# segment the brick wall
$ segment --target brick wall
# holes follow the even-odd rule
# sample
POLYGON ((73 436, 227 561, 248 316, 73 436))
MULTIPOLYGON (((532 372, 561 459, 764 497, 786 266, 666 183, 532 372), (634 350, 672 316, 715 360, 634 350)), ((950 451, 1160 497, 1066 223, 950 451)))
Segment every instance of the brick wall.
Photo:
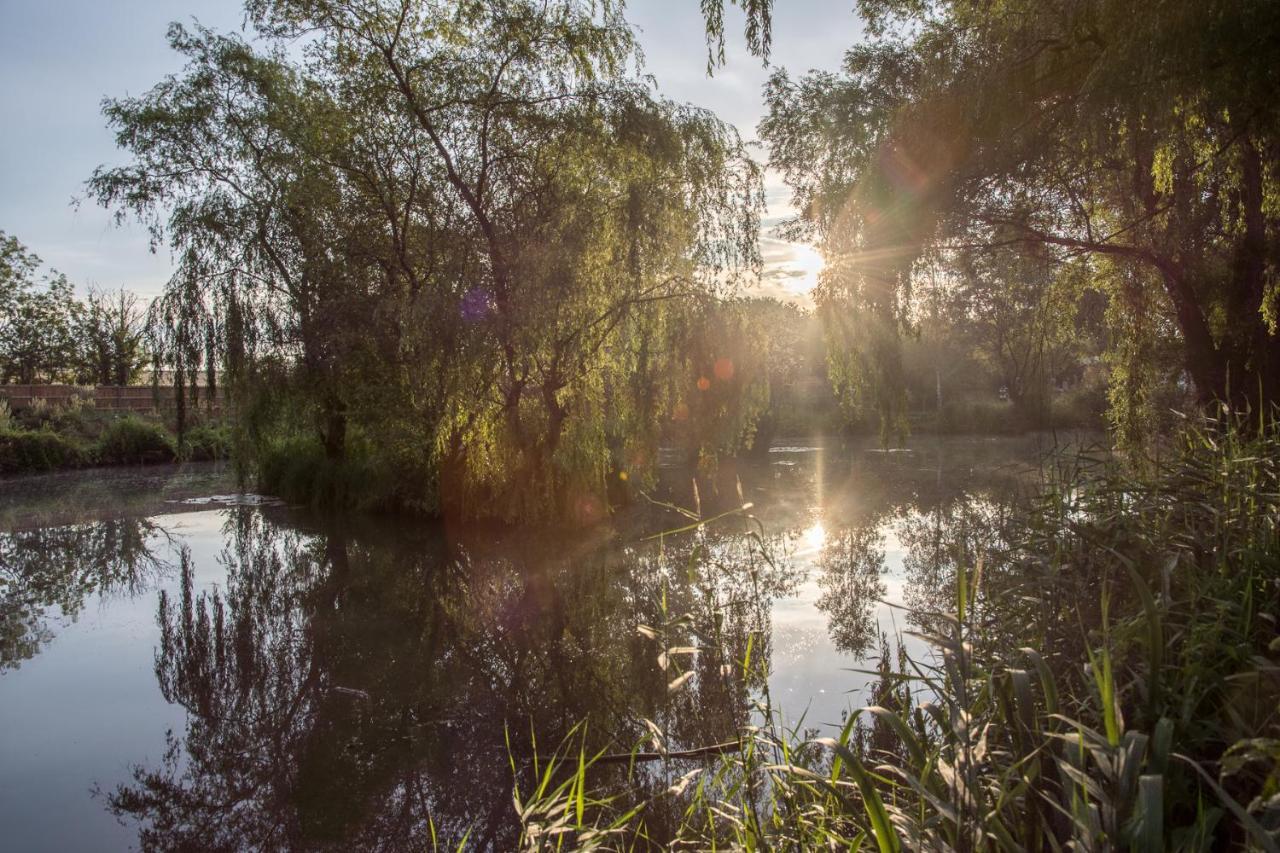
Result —
MULTIPOLYGON (((154 388, 150 386, 107 386, 85 387, 65 385, 0 385, 0 399, 6 400, 12 412, 30 408, 39 399, 51 406, 67 405, 75 397, 91 403, 96 410, 107 411, 149 413, 173 411, 175 404, 175 392, 171 384, 154 388)), ((208 409, 208 389, 201 388, 200 393, 200 409, 208 409)), ((222 394, 218 393, 212 412, 219 413, 222 407, 222 394)), ((186 403, 191 406, 189 391, 186 403)))

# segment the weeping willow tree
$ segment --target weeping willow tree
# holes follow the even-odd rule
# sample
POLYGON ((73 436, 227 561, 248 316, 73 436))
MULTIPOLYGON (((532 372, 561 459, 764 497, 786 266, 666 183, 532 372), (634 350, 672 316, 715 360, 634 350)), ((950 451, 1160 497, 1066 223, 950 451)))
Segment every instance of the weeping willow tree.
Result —
POLYGON ((762 201, 759 173, 733 130, 707 113, 657 98, 642 78, 631 32, 616 8, 583 2, 282 2, 249 2, 255 40, 174 26, 169 42, 188 59, 187 68, 140 97, 107 102, 106 113, 132 163, 96 172, 90 187, 103 204, 149 222, 157 244, 166 240, 181 262, 157 315, 176 363, 189 367, 195 341, 214 342, 260 465, 272 452, 319 446, 325 467, 380 471, 390 500, 424 509, 527 518, 563 514, 599 502, 608 472, 639 456, 619 438, 619 423, 636 436, 652 436, 663 411, 651 405, 652 376, 663 369, 669 316, 693 299, 722 293, 760 268, 756 238, 762 201))

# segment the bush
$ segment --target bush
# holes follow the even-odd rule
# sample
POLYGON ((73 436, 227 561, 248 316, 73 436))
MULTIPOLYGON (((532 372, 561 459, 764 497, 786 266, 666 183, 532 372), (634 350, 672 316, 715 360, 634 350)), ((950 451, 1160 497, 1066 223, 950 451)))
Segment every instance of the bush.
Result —
POLYGON ((943 433, 978 433, 1003 434, 1023 432, 1026 428, 1025 418, 1012 403, 1005 401, 970 400, 945 403, 934 420, 934 430, 943 433))
POLYGON ((108 412, 96 410, 91 399, 80 397, 72 397, 66 404, 50 408, 45 412, 42 426, 68 438, 86 445, 92 445, 112 419, 112 415, 108 412))
POLYGON ((275 439, 259 451, 257 461, 258 482, 260 490, 291 502, 326 508, 349 508, 371 510, 396 508, 399 504, 391 478, 383 476, 364 444, 354 438, 348 441, 347 458, 338 462, 326 457, 322 446, 316 438, 303 434, 294 434, 287 437, 275 439))
POLYGON ((1052 406, 1052 418, 1054 425, 1060 428, 1105 429, 1107 421, 1108 405, 1105 383, 1087 383, 1076 387, 1064 393, 1054 400, 1052 406))
POLYGON ((231 437, 229 427, 218 425, 202 424, 187 431, 179 455, 186 461, 208 461, 225 459, 230 456, 231 446, 231 437))
POLYGON ((47 430, 0 430, 0 473, 25 473, 45 471, 86 464, 87 456, 81 446, 66 438, 47 430))
POLYGON ((111 422, 103 431, 96 446, 96 459, 103 464, 136 464, 173 461, 176 456, 174 444, 167 432, 159 425, 145 421, 132 415, 111 422))

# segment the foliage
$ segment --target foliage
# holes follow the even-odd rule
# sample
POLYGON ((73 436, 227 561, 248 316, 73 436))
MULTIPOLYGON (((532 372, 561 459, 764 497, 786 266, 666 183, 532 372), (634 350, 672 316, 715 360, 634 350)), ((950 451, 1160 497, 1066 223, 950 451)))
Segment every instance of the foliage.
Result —
POLYGON ((89 457, 78 443, 64 436, 47 429, 34 430, 2 428, 0 432, 0 474, 31 473, 85 465, 89 457))
MULTIPOLYGON (((729 6, 740 6, 745 16, 744 36, 749 51, 768 63, 772 34, 772 0, 729 0, 729 6)), ((725 57, 724 14, 725 0, 699 0, 705 21, 708 50, 707 70, 710 75, 716 68, 724 65, 725 57)))
POLYGON ((231 455, 232 443, 231 428, 225 424, 214 424, 206 423, 195 426, 185 432, 180 450, 181 459, 192 461, 210 461, 226 459, 231 455))
POLYGON ((128 415, 111 421, 99 436, 95 449, 95 459, 106 464, 135 464, 149 462, 172 462, 176 455, 174 441, 162 426, 133 415, 128 415))
POLYGON ((307 434, 294 434, 276 437, 260 454, 258 474, 261 485, 271 493, 292 502, 323 506, 344 506, 365 510, 394 509, 403 505, 397 499, 396 489, 399 481, 373 457, 372 448, 358 437, 352 438, 348 451, 341 459, 335 460, 327 456, 322 442, 307 434))
POLYGON ((173 461, 176 457, 186 461, 210 461, 231 458, 235 433, 228 423, 212 421, 200 423, 187 431, 181 444, 162 422, 141 417, 94 409, 91 404, 73 396, 66 405, 29 407, 9 416, 7 406, 0 406, 0 430, 5 448, 0 469, 3 473, 20 473, 78 467, 89 464, 115 465, 173 461))
MULTIPOLYGON (((96 172, 90 189, 122 216, 139 215, 183 260, 153 316, 158 356, 176 368, 179 386, 216 361, 224 363, 233 395, 244 401, 283 373, 297 391, 330 460, 346 456, 349 435, 362 430, 387 437, 375 449, 388 469, 407 459, 424 474, 410 501, 421 508, 529 518, 565 514, 582 499, 600 499, 608 469, 630 465, 630 458, 609 458, 657 431, 650 393, 661 379, 669 316, 688 300, 717 293, 758 268, 759 175, 733 130, 704 112, 657 99, 632 68, 638 62, 631 33, 616 8, 569 0, 544 5, 517 0, 485 4, 384 4, 366 0, 314 3, 255 0, 246 7, 259 41, 173 27, 169 42, 188 59, 188 69, 140 97, 109 102, 105 111, 132 163, 96 172), (301 57, 287 47, 305 33, 308 45, 301 57)), ((252 443, 259 453, 274 439, 261 433, 252 443)))
MULTIPOLYGON (((1083 266, 1093 288, 1109 295, 1118 328, 1139 327, 1137 338, 1122 333, 1111 340, 1119 365, 1112 394, 1123 423, 1147 410, 1153 354, 1143 341, 1173 340, 1201 403, 1223 399, 1262 410, 1276 397, 1280 342, 1268 318, 1274 314, 1277 174, 1272 165, 1280 131, 1276 109, 1277 17, 1269 3, 1097 0, 1064 6, 1035 2, 922 4, 909 0, 865 0, 859 4, 872 38, 848 51, 842 73, 814 72, 798 80, 778 71, 768 86, 769 115, 760 128, 774 165, 785 173, 800 211, 789 230, 821 238, 828 265, 817 294, 833 347, 833 378, 877 411, 891 430, 901 415, 899 337, 909 325, 914 291, 929 268, 940 267, 955 277, 974 250, 1000 258, 1007 269, 1029 262, 1083 266)), ((1012 295, 1032 280, 1004 273, 1001 287, 1012 295)))
POLYGON ((770 406, 772 389, 785 383, 784 376, 797 373, 795 362, 801 354, 790 346, 800 319, 797 310, 771 300, 708 301, 680 317, 672 342, 681 362, 672 381, 669 435, 687 447, 691 459, 704 468, 713 467, 716 459, 730 457, 755 445, 757 424, 770 406))
POLYGON ((81 307, 74 297, 72 285, 63 275, 50 270, 37 282, 36 275, 42 262, 15 238, 0 231, 0 381, 32 384, 40 380, 57 382, 73 371, 77 341, 73 332, 81 307))
MULTIPOLYGON (((1149 478, 1138 478, 1119 465, 1079 459, 1042 501, 1003 522, 1004 538, 988 540, 973 564, 956 566, 950 609, 912 613, 934 654, 922 660, 883 651, 873 705, 852 716, 836 738, 812 738, 784 727, 767 704, 760 711, 764 726, 744 728, 737 746, 709 762, 689 763, 680 783, 661 795, 684 805, 674 844, 703 849, 1002 849, 1276 849, 1280 823, 1276 802, 1280 693, 1276 683, 1276 615, 1280 606, 1280 467, 1280 425, 1229 419, 1190 427, 1149 478)), ((595 763, 584 755, 567 768, 563 749, 543 762, 558 765, 534 796, 520 793, 527 848, 599 849, 647 843, 646 809, 658 804, 602 799, 589 784, 595 763), (568 771, 577 783, 555 787, 568 771)))
POLYGON ((132 383, 146 359, 142 315, 136 296, 122 289, 113 295, 92 288, 85 302, 76 299, 73 286, 63 275, 51 269, 37 281, 36 275, 43 262, 17 239, 0 231, 0 382, 31 384, 38 382, 74 382, 86 384, 125 385, 132 383))
POLYGON ((85 384, 128 386, 133 383, 146 362, 144 315, 136 296, 123 289, 112 295, 92 288, 77 318, 76 331, 77 345, 82 353, 77 379, 85 384))

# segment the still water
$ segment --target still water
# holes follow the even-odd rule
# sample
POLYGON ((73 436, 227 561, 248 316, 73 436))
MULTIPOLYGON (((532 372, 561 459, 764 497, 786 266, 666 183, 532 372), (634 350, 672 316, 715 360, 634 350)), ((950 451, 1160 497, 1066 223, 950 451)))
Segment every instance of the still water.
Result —
MULTIPOLYGON (((866 702, 871 670, 913 624, 910 610, 948 609, 955 568, 998 539, 1007 503, 1037 486, 1049 437, 917 439, 906 451, 882 453, 871 445, 777 445, 765 456, 726 467, 695 491, 688 471, 666 465, 648 500, 640 495, 609 524, 584 532, 531 532, 392 519, 331 519, 290 507, 235 499, 231 473, 214 467, 88 472, 0 482, 0 846, 12 850, 427 849, 433 824, 440 843, 509 850, 515 836, 511 760, 523 774, 536 751, 543 756, 583 719, 593 748, 627 752, 655 727, 671 750, 729 741, 768 707, 801 729, 828 730, 866 702), (689 523, 672 505, 715 515, 746 501, 752 518, 732 514, 700 530, 655 537, 689 523)), ((653 770, 654 787, 684 768, 653 770)))

